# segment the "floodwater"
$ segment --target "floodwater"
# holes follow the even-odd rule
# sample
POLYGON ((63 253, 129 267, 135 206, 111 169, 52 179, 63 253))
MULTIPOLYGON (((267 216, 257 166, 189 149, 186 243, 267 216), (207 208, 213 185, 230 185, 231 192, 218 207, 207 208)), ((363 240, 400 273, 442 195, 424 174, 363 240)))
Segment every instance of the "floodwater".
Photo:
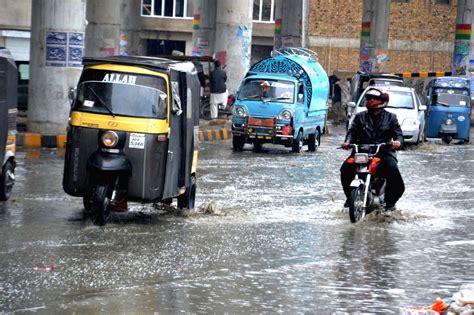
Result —
POLYGON ((200 151, 197 204, 201 208, 187 216, 178 215, 170 208, 155 208, 150 205, 132 204, 130 213, 113 215, 112 222, 101 228, 82 220, 82 200, 65 194, 61 187, 64 151, 60 150, 20 150, 18 154, 17 181, 11 201, 0 204, 0 312, 75 313, 280 313, 337 314, 357 312, 375 314, 399 314, 399 307, 430 306, 437 297, 450 297, 463 283, 474 283, 474 145, 445 145, 437 142, 409 148, 399 153, 399 165, 406 184, 406 192, 397 205, 400 210, 392 214, 371 214, 357 224, 350 223, 339 182, 339 167, 347 152, 336 148, 342 140, 342 133, 337 131, 323 137, 321 148, 315 153, 291 154, 285 147, 271 146, 261 153, 253 153, 250 146, 243 152, 232 152, 230 142, 202 144, 200 151))

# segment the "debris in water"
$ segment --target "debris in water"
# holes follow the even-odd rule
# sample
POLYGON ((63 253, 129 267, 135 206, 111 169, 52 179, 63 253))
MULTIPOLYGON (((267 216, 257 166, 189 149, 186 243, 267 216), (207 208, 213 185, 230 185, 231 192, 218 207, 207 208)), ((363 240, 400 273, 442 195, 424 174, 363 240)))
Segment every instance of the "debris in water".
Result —
POLYGON ((55 267, 54 265, 49 265, 51 266, 43 267, 39 267, 37 266, 33 267, 33 270, 38 271, 52 271, 56 268, 55 267))

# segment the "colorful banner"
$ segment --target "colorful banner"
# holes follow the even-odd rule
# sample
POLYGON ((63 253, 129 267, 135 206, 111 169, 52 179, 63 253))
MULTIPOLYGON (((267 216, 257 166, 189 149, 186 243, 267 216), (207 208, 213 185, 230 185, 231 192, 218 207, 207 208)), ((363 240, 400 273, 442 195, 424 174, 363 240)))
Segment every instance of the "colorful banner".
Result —
POLYGON ((361 29, 361 36, 366 37, 370 36, 370 34, 371 22, 362 22, 361 29))
POLYGON ((471 24, 457 24, 456 27, 456 32, 455 39, 458 40, 470 40, 471 38, 471 24))
POLYGON ((196 30, 200 29, 201 20, 200 19, 200 14, 194 14, 193 21, 193 29, 196 30))
POLYGON ((281 26, 282 20, 280 19, 275 19, 275 35, 280 35, 281 33, 281 26))

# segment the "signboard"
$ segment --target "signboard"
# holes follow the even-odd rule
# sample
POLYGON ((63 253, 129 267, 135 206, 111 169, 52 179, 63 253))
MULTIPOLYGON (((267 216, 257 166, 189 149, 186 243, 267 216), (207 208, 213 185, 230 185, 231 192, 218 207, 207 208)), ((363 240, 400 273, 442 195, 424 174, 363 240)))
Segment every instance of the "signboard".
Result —
POLYGON ((51 31, 46 33, 45 38, 45 65, 53 67, 82 67, 82 59, 84 52, 84 32, 69 32, 51 31))

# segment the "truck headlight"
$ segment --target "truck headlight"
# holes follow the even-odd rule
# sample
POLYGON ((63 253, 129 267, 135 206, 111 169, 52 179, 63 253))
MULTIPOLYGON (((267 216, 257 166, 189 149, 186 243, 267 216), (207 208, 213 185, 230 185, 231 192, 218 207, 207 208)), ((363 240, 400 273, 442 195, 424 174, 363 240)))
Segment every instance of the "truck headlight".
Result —
POLYGON ((286 109, 281 111, 277 118, 279 120, 291 120, 291 119, 293 116, 293 112, 290 110, 286 109))
POLYGON ((247 115, 245 108, 241 106, 234 106, 233 110, 233 114, 239 117, 246 117, 247 115))

